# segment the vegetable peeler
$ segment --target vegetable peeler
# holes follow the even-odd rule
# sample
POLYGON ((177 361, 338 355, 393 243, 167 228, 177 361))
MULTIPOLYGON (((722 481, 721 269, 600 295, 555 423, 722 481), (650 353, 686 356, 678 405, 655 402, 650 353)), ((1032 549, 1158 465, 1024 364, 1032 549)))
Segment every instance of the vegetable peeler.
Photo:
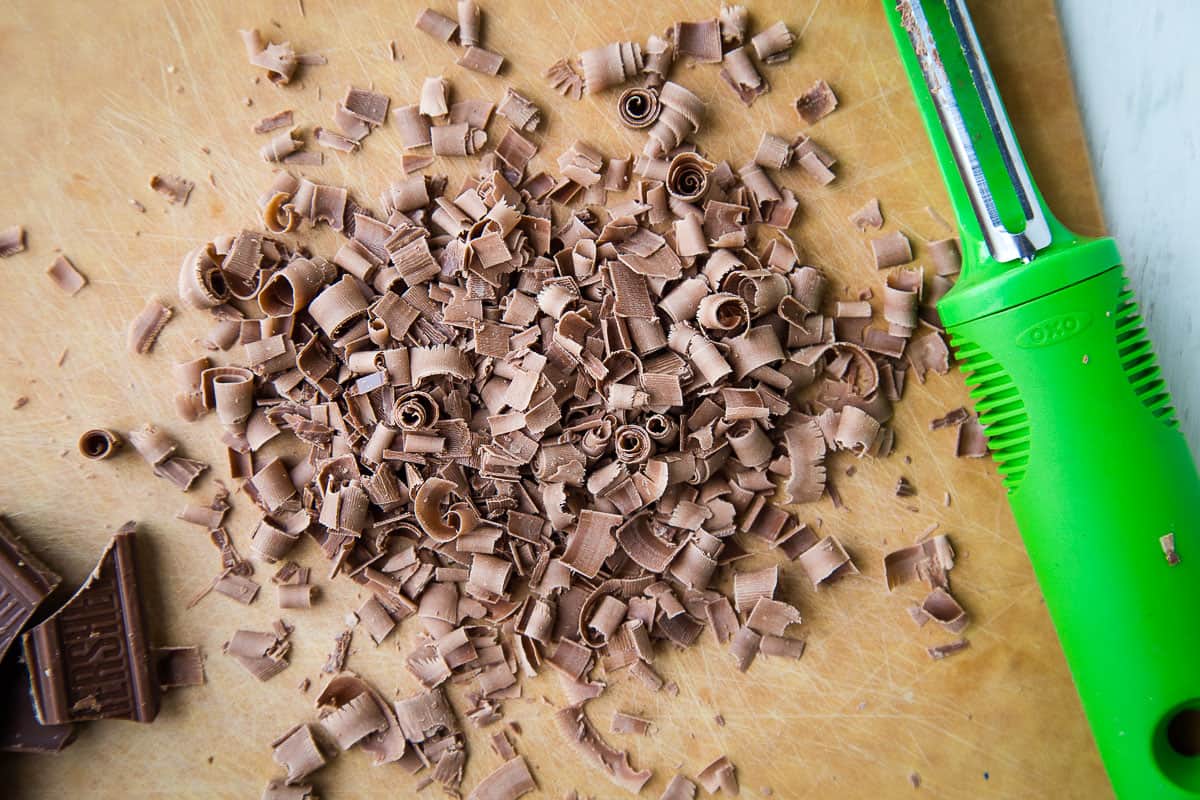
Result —
POLYGON ((885 9, 954 208, 964 258, 959 281, 936 305, 967 382, 1112 785, 1121 798, 1200 798, 1200 536, 1200 482, 1112 239, 1081 237, 1054 219, 1030 175, 963 0, 884 0, 885 9))

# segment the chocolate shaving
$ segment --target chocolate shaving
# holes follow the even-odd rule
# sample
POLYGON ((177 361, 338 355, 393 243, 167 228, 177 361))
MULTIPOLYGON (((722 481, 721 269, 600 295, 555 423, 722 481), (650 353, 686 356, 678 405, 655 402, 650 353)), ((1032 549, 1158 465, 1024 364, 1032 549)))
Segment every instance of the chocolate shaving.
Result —
POLYGON ((838 104, 838 99, 829 85, 823 80, 819 80, 795 101, 795 109, 804 122, 810 125, 814 124, 834 111, 838 104))
POLYGON ((324 673, 335 674, 343 670, 347 659, 352 638, 354 631, 347 629, 335 637, 334 646, 321 670, 324 673))
POLYGON ((636 771, 630 766, 627 753, 616 749, 605 742, 586 715, 582 705, 566 707, 555 714, 560 733, 581 753, 601 769, 614 784, 628 792, 638 793, 653 775, 650 770, 636 771))
POLYGON ((707 793, 714 794, 721 791, 734 796, 738 795, 739 789, 734 766, 724 754, 703 769, 697 776, 697 780, 707 793))
POLYGON ((313 728, 306 723, 294 727, 272 742, 272 758, 287 770, 286 780, 290 784, 295 784, 322 767, 327 763, 326 759, 313 735, 313 728))
POLYGON ((69 296, 75 296, 88 282, 86 277, 78 271, 71 261, 65 255, 59 254, 46 272, 46 273, 57 287, 69 296))
POLYGON ((426 8, 420 13, 415 22, 415 27, 440 41, 448 43, 457 35, 459 25, 456 21, 430 8, 426 8))
POLYGON ((869 229, 879 230, 884 222, 878 198, 872 198, 849 217, 850 222, 861 231, 865 232, 869 229))
POLYGON ((877 268, 883 269, 904 264, 913 261, 911 245, 907 237, 901 231, 895 231, 891 233, 873 238, 870 242, 877 268))
POLYGON ((544 75, 550 84, 559 94, 570 97, 575 100, 581 100, 584 90, 584 79, 567 59, 560 59, 545 70, 544 75))
POLYGON ((890 552, 884 557, 884 566, 885 578, 889 591, 902 583, 919 578, 928 583, 931 588, 948 588, 947 574, 954 565, 954 551, 947 536, 942 534, 909 547, 890 552))
POLYGON ((941 587, 937 587, 925 598, 920 607, 921 612, 936 621, 952 633, 960 633, 967 627, 968 619, 966 612, 954 597, 941 587))
POLYGON ((15 225, 0 230, 0 258, 8 258, 26 250, 26 235, 24 227, 19 225, 15 225))
POLYGON ((264 134, 282 128, 291 128, 294 124, 294 113, 290 108, 277 113, 263 118, 256 123, 252 128, 252 132, 258 134, 264 134))
POLYGON ((86 431, 80 438, 78 442, 78 449, 81 455, 90 460, 102 460, 110 458, 118 452, 123 444, 123 439, 116 433, 110 430, 97 428, 86 431))
POLYGON ((673 29, 672 36, 677 54, 689 57, 701 63, 716 63, 722 61, 721 28, 718 18, 698 22, 677 22, 673 29))
POLYGON ((286 85, 291 81, 301 60, 288 42, 277 44, 264 41, 257 29, 239 30, 250 65, 261 67, 266 70, 268 79, 277 84, 286 85))
MULTIPOLYGON (((583 51, 579 57, 582 75, 582 89, 584 93, 594 94, 622 84, 632 79, 643 67, 641 48, 637 42, 615 42, 608 45, 583 51)), ((566 62, 560 62, 549 69, 556 71, 554 75, 548 75, 556 89, 565 94, 559 84, 566 77, 561 66, 570 69, 566 62)), ((575 94, 572 86, 570 92, 575 94)))
POLYGON ((1160 537, 1160 545, 1168 565, 1175 566, 1180 562, 1180 558, 1176 549, 1174 533, 1169 533, 1160 537))
POLYGON ((156 174, 150 177, 149 184, 150 188, 165 196, 173 204, 179 204, 186 205, 191 192, 195 186, 194 182, 180 176, 156 174))
POLYGON ((959 425, 955 454, 958 457, 978 458, 986 456, 988 451, 986 430, 974 415, 959 425))
POLYGON ((507 760, 499 767, 484 777, 468 797, 468 800, 513 800, 538 789, 524 759, 518 755, 507 760))
POLYGON ((239 630, 223 645, 223 651, 233 658, 260 681, 266 681, 283 671, 288 665, 287 656, 290 650, 289 636, 292 628, 278 622, 273 632, 260 632, 248 630, 239 630))
POLYGON ((941 660, 969 648, 969 643, 966 639, 961 639, 951 643, 927 648, 927 652, 931 659, 936 660, 941 660))
POLYGON ((151 298, 130 324, 127 336, 127 350, 134 354, 145 354, 150 351, 167 323, 173 315, 174 311, 156 298, 151 298))
POLYGON ((857 574, 858 570, 852 562, 839 541, 831 536, 826 536, 796 559, 815 587, 819 587, 822 583, 851 574, 857 574))
POLYGON ((532 131, 537 128, 541 120, 541 112, 535 104, 523 95, 508 87, 496 109, 496 113, 508 119, 517 130, 532 131))
POLYGON ((770 86, 760 74, 750 58, 748 50, 742 47, 738 47, 725 53, 720 76, 746 106, 751 106, 757 98, 769 91, 770 86))
POLYGON ((617 103, 618 117, 623 124, 632 129, 642 129, 653 125, 658 118, 661 108, 657 91, 651 88, 633 87, 624 91, 620 96, 617 103))
POLYGON ((754 36, 751 40, 751 45, 754 49, 757 57, 765 64, 776 64, 789 60, 795 37, 783 21, 779 21, 754 36))

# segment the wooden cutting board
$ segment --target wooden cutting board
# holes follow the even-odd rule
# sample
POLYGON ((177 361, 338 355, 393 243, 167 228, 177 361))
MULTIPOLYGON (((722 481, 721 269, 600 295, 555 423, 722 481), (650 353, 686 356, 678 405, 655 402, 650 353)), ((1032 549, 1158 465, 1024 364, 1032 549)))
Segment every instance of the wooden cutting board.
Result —
MULTIPOLYGON (((291 107, 304 128, 325 124, 347 84, 373 85, 399 102, 414 102, 424 76, 445 74, 456 96, 498 98, 510 81, 546 109, 541 167, 578 136, 615 156, 640 149, 640 137, 615 123, 612 93, 575 103, 557 98, 540 76, 546 65, 581 49, 661 31, 673 21, 712 14, 717 3, 484 0, 486 43, 511 59, 502 80, 479 76, 454 65, 455 52, 412 29, 419 3, 309 0, 254 3, 224 0, 107 3, 15 1, 0 18, 1 106, 9 111, 0 133, 0 225, 24 223, 30 251, 0 263, 0 445, 9 457, 0 481, 0 506, 69 586, 78 586, 116 526, 136 518, 154 635, 159 643, 203 645, 209 684, 169 695, 154 725, 104 722, 82 725, 78 742, 60 757, 4 757, 5 792, 27 797, 255 797, 277 772, 267 743, 296 722, 313 718, 312 696, 295 688, 303 676, 314 680, 346 615, 360 602, 352 583, 326 580, 317 550, 306 542, 299 557, 315 567, 323 595, 314 610, 286 615, 296 626, 291 667, 262 685, 220 652, 236 627, 266 628, 279 613, 270 585, 249 609, 215 595, 188 612, 184 604, 217 572, 217 557, 203 533, 173 519, 185 499, 132 455, 90 464, 75 454, 75 440, 86 428, 157 422, 214 468, 191 496, 205 499, 225 469, 214 418, 189 426, 173 414, 170 365, 196 354, 207 316, 181 308, 150 356, 125 355, 125 325, 152 295, 173 303, 179 257, 199 242, 255 224, 254 200, 271 175, 248 128, 259 117, 291 107), (330 59, 285 88, 256 80, 235 31, 252 26, 330 59), (60 247, 90 280, 78 297, 63 297, 42 274, 60 247), (198 182, 186 207, 170 206, 146 185, 161 170, 198 182)), ((653 719, 654 735, 610 737, 656 775, 642 795, 656 798, 677 768, 692 775, 723 752, 736 763, 745 796, 805 797, 1098 798, 1111 794, 1037 586, 990 461, 954 459, 954 433, 928 431, 929 420, 967 402, 962 377, 957 371, 910 387, 896 414, 897 453, 882 461, 835 458, 831 470, 847 509, 820 502, 797 513, 845 542, 863 574, 815 592, 794 566, 785 568, 781 594, 801 608, 808 651, 799 663, 761 659, 743 676, 711 638, 683 653, 664 652, 656 666, 679 686, 679 697, 650 693, 623 673, 609 676, 610 690, 587 710, 605 732, 615 708, 653 719), (937 522, 962 555, 951 581, 972 619, 969 650, 947 661, 931 662, 924 647, 951 639, 933 625, 918 632, 905 611, 920 589, 885 591, 881 555, 937 522), (918 487, 912 499, 893 496, 900 475, 918 487)), ((834 85, 842 105, 812 131, 839 159, 837 182, 817 189, 794 169, 781 179, 802 197, 794 234, 813 263, 853 289, 881 286, 865 242, 845 217, 872 195, 881 198, 889 229, 900 228, 918 244, 948 234, 926 208, 949 218, 948 205, 878 0, 760 0, 750 5, 756 30, 782 18, 801 37, 791 62, 764 70, 774 89, 745 112, 709 65, 679 66, 672 75, 710 103, 700 143, 712 156, 748 160, 763 130, 793 136, 801 127, 790 103, 818 77, 834 85)), ((1094 234, 1102 225, 1052 0, 1015 0, 1006 4, 974 2, 977 23, 1031 165, 1051 205, 1067 224, 1094 234)), ((546 798, 572 788, 603 799, 623 794, 565 750, 547 706, 563 701, 557 681, 543 675, 504 707, 546 798)), ((317 179, 346 185, 369 204, 400 170, 397 130, 386 124, 353 156, 327 152, 317 179)), ((353 751, 314 777, 322 797, 407 797, 416 780, 397 768, 370 768, 366 755, 353 751)), ((417 689, 402 664, 415 624, 377 648, 358 635, 348 664, 389 694, 417 689)), ((466 789, 500 763, 480 731, 472 730, 466 789)), ((244 552, 253 514, 240 498, 229 528, 244 552)), ((466 164, 435 165, 457 180, 466 164)))

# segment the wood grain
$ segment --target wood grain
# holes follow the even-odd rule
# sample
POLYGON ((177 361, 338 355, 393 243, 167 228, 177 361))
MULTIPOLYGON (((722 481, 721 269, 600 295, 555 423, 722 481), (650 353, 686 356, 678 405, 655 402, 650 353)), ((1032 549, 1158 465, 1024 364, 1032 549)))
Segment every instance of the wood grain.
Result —
MULTIPOLYGON (((278 613, 269 591, 249 610, 213 596, 188 613, 185 601, 215 574, 217 557, 201 533, 172 519, 184 499, 133 457, 89 464, 73 453, 76 436, 97 424, 127 430, 144 420, 157 421, 223 475, 214 419, 189 427, 173 415, 168 368, 196 351, 207 319, 189 311, 172 321, 152 355, 131 360, 124 353, 124 327, 150 295, 172 299, 178 260, 194 244, 253 222, 255 197, 270 176, 248 127, 263 115, 293 107, 302 126, 326 124, 346 84, 374 85, 397 101, 413 101, 424 75, 446 74, 459 97, 498 97, 509 80, 547 109, 542 166, 577 136, 613 155, 638 150, 640 138, 616 125, 611 95, 563 103, 539 77, 545 65, 583 48, 664 29, 672 20, 710 14, 716 4, 485 0, 487 43, 512 59, 503 80, 476 76, 453 65, 453 52, 413 31, 414 2, 306 3, 302 18, 294 0, 251 4, 229 0, 110 3, 17 1, 0 18, 4 107, 13 111, 0 132, 0 221, 29 227, 30 251, 1 264, 0 446, 10 457, 0 488, 0 506, 72 586, 85 576, 108 536, 126 519, 139 519, 159 643, 199 643, 207 653, 208 686, 169 696, 156 724, 95 723, 58 759, 4 758, 0 770, 22 797, 125 796, 254 797, 275 771, 267 743, 294 723, 312 717, 311 699, 294 688, 303 676, 315 679, 345 615, 359 603, 352 584, 325 581, 316 549, 305 543, 299 556, 316 567, 323 594, 315 610, 288 615, 297 627, 291 668, 262 686, 219 651, 237 626, 265 628, 278 613), (285 89, 254 81, 235 30, 253 26, 330 58, 285 89), (57 247, 68 253, 91 282, 76 298, 60 297, 42 274, 57 247), (186 208, 169 206, 146 186, 155 171, 183 174, 199 184, 186 208), (19 412, 7 407, 20 394, 31 399, 19 412), (387 59, 388 40, 395 40, 401 61, 387 59), (131 196, 148 206, 144 216, 129 206, 131 196)), ((910 388, 896 419, 898 452, 888 460, 833 464, 846 510, 822 502, 799 510, 801 517, 842 538, 863 574, 815 593, 794 568, 786 569, 781 593, 800 607, 809 648, 801 662, 758 661, 744 677, 711 641, 658 662, 681 695, 650 694, 619 673, 589 712, 604 731, 615 708, 653 719, 655 735, 611 737, 656 774, 643 796, 656 797, 677 768, 693 774, 722 752, 734 760, 747 797, 870 797, 908 796, 910 772, 922 776, 921 797, 1100 798, 1109 790, 1021 542, 990 462, 955 460, 952 432, 929 433, 928 420, 967 401, 961 377, 956 372, 910 388), (905 611, 916 589, 886 593, 881 555, 935 522, 951 534, 962 556, 952 581, 973 619, 968 652, 935 664, 923 648, 946 637, 914 628, 905 611), (898 500, 891 491, 901 474, 917 486, 918 496, 898 500)), ((822 191, 789 174, 803 204, 794 233, 813 262, 846 286, 879 286, 866 245, 844 218, 870 196, 880 196, 888 222, 921 242, 947 234, 924 209, 929 205, 949 219, 946 199, 877 0, 763 0, 750 8, 758 26, 783 18, 802 38, 790 63, 766 70, 774 90, 744 113, 709 66, 679 67, 674 75, 711 104, 700 142, 714 157, 746 160, 764 129, 791 136, 800 125, 789 103, 818 77, 834 85, 843 105, 814 132, 840 159, 839 180, 822 191)), ((1095 232, 1101 223, 1051 0, 1021 0, 1004 4, 975 3, 977 19, 1027 154, 1051 204, 1067 223, 1095 232)), ((570 788, 604 799, 622 794, 594 771, 565 757, 546 702, 562 702, 557 682, 544 676, 504 709, 523 728, 515 746, 531 761, 545 798, 570 788)), ((371 199, 399 172, 397 131, 384 125, 357 155, 330 154, 314 175, 371 199)), ((415 781, 398 769, 371 769, 362 753, 350 753, 315 776, 323 797, 406 797, 415 781)), ((417 688, 402 664, 414 625, 377 648, 358 635, 348 664, 389 694, 417 688)), ((473 730, 466 788, 500 763, 473 730)), ((229 526, 244 551, 253 515, 241 501, 229 526)), ((316 250, 331 254, 334 237, 323 233, 316 250)), ((464 165, 445 163, 436 168, 460 176, 464 165)), ((211 474, 195 494, 211 492, 211 474)))

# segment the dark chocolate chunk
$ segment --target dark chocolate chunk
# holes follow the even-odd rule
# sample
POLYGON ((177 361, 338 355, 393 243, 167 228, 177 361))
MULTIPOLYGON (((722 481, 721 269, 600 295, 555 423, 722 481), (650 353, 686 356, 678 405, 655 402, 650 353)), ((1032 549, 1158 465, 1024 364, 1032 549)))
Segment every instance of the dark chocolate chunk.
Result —
POLYGON ((54 590, 62 579, 42 563, 7 526, 4 519, 0 517, 0 659, 20 635, 22 628, 31 618, 35 610, 54 590))
POLYGON ((0 664, 0 751, 26 753, 57 753, 74 741, 76 734, 75 725, 41 725, 37 718, 32 698, 29 673, 23 661, 19 650, 14 650, 0 664))

